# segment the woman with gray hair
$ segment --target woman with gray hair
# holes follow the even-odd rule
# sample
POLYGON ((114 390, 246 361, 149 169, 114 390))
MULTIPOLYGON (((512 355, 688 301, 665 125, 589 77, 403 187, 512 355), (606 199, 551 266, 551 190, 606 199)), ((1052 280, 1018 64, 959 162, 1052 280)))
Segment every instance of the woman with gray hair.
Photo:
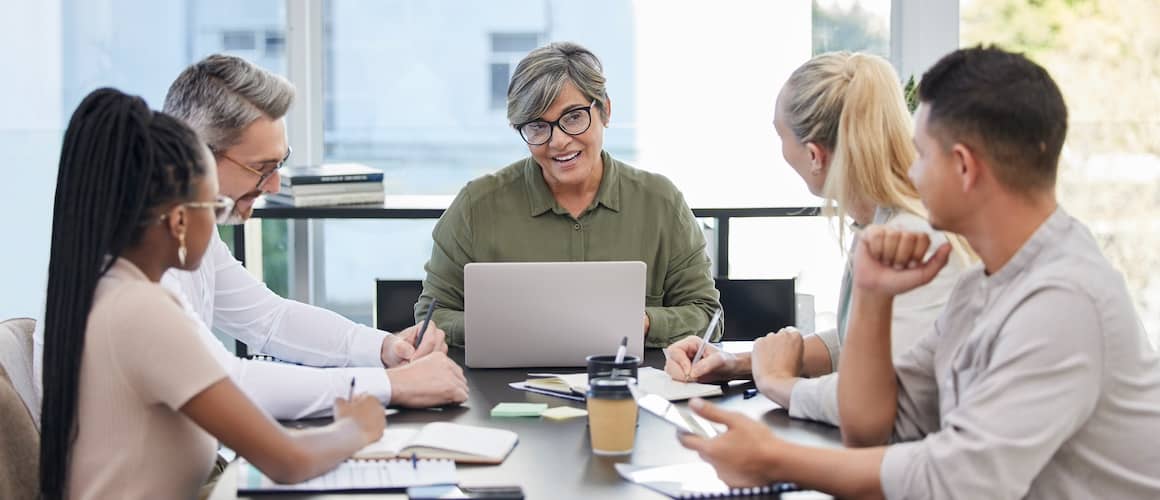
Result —
MULTIPOLYGON (((647 266, 645 310, 641 328, 648 346, 666 346, 682 337, 703 332, 719 303, 702 234, 680 191, 664 176, 639 170, 611 157, 603 148, 603 138, 612 110, 600 61, 592 52, 573 42, 555 42, 532 51, 516 67, 508 88, 507 113, 509 122, 528 147, 530 156, 466 184, 437 224, 433 232, 434 244, 421 297, 415 307, 417 320, 433 299, 439 300, 434 316, 453 344, 462 345, 464 333, 463 267, 470 262, 539 261, 644 261, 647 266)), ((714 337, 719 339, 722 327, 718 325, 714 337)))

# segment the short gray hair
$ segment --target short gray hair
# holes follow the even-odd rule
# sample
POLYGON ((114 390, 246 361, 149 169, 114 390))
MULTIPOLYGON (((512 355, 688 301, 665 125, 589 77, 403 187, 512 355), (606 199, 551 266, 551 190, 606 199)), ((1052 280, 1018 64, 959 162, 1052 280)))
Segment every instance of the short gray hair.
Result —
POLYGON ((286 79, 261 68, 239 57, 220 54, 214 54, 186 68, 170 86, 164 102, 164 112, 183 120, 200 135, 213 151, 222 151, 237 144, 244 129, 262 116, 277 120, 285 116, 294 98, 294 88, 286 79))
POLYGON ((532 51, 518 63, 513 73, 507 95, 507 116, 511 125, 516 126, 541 117, 560 94, 566 82, 570 82, 590 101, 595 100, 603 122, 608 122, 606 81, 600 61, 592 52, 580 45, 572 42, 554 42, 532 51))

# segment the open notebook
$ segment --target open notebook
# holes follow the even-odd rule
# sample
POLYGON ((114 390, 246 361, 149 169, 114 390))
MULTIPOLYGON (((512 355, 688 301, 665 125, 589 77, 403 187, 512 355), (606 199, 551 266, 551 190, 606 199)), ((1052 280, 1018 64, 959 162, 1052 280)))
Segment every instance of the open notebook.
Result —
POLYGON ((237 493, 242 494, 290 492, 303 493, 322 493, 395 491, 415 486, 424 486, 457 483, 455 464, 447 460, 346 460, 335 469, 319 477, 298 484, 279 484, 268 478, 251 464, 241 459, 237 469, 237 493))
POLYGON ((620 463, 614 464, 619 475, 627 480, 647 487, 672 498, 681 499, 763 496, 775 497, 781 493, 798 491, 798 487, 792 483, 776 483, 765 486, 749 488, 730 488, 720 480, 712 466, 704 462, 651 467, 620 463))
MULTIPOLYGON (((719 396, 724 394, 718 385, 682 382, 673 380, 663 371, 650 367, 643 367, 638 370, 638 385, 643 392, 660 396, 670 401, 679 401, 699 397, 719 396)), ((529 374, 533 376, 544 375, 540 378, 533 378, 513 385, 516 389, 529 390, 536 389, 540 391, 553 392, 565 397, 576 398, 581 397, 588 391, 587 373, 577 373, 575 374, 529 374)))
POLYGON ((355 458, 366 459, 379 459, 400 457, 409 458, 413 454, 420 458, 432 458, 447 459, 461 463, 494 464, 502 463, 518 442, 518 434, 506 430, 441 422, 433 422, 418 429, 408 428, 387 428, 380 440, 367 446, 355 454, 355 458))

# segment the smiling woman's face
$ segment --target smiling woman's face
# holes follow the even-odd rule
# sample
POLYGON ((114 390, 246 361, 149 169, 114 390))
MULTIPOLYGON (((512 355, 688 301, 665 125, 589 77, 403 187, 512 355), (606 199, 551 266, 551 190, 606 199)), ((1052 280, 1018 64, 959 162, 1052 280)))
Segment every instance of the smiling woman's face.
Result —
POLYGON ((565 83, 559 95, 545 113, 538 118, 548 121, 555 121, 570 112, 590 106, 591 124, 586 131, 577 135, 570 135, 557 128, 553 128, 550 140, 542 145, 528 147, 532 156, 542 169, 544 177, 550 186, 579 186, 600 173, 602 166, 601 155, 605 125, 598 107, 570 82, 565 83))

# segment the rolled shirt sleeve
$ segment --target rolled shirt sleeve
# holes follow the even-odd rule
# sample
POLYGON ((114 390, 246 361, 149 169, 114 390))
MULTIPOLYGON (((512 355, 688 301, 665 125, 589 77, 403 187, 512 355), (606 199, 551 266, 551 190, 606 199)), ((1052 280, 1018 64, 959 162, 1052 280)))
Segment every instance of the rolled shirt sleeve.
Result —
POLYGON ((823 422, 835 426, 840 425, 837 390, 838 376, 836 372, 816 378, 798 380, 791 391, 788 412, 791 418, 805 419, 823 422))
POLYGON ((433 244, 431 257, 425 266, 426 276, 423 282, 423 291, 415 306, 416 322, 425 317, 427 308, 433 299, 438 299, 438 305, 432 315, 432 319, 446 334, 448 344, 460 346, 464 345, 464 266, 474 260, 471 252, 472 244, 472 224, 470 219, 471 187, 470 182, 457 196, 436 224, 432 234, 433 244))
MULTIPOLYGON (((667 263, 668 268, 665 274, 663 302, 661 306, 645 307, 650 320, 650 327, 645 343, 652 347, 664 347, 686 336, 703 334, 714 312, 720 307, 719 294, 715 287, 711 274, 711 262, 707 254, 704 236, 692 212, 678 192, 676 210, 680 215, 680 221, 666 237, 672 257, 667 263)), ((715 326, 711 339, 718 340, 722 337, 725 323, 723 316, 715 326)))

